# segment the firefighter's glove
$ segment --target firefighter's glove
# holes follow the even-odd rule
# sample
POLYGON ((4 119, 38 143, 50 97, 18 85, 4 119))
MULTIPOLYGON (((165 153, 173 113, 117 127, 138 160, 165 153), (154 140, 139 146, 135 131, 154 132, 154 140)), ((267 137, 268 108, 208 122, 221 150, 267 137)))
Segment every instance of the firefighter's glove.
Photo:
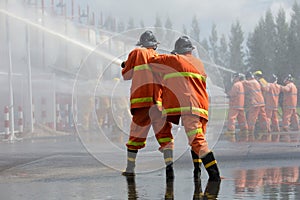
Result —
POLYGON ((125 62, 124 60, 121 64, 121 68, 125 68, 125 62))

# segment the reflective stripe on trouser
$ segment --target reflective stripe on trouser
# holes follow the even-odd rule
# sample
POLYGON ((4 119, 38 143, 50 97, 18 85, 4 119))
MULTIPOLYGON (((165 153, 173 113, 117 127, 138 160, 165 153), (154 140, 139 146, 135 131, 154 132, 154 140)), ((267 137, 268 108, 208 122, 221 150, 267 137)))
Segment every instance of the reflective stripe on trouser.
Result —
POLYGON ((235 122, 237 119, 239 126, 240 130, 247 130, 248 128, 244 111, 243 109, 238 109, 230 108, 228 112, 228 125, 227 129, 231 131, 235 131, 235 122))
POLYGON ((282 124, 283 128, 288 128, 290 124, 294 129, 299 129, 299 121, 298 116, 296 110, 297 109, 292 109, 284 108, 283 111, 283 115, 282 124))
POLYGON ((280 130, 279 127, 278 112, 278 110, 271 109, 267 109, 266 107, 266 113, 270 126, 272 131, 278 132, 280 130))
POLYGON ((146 143, 146 139, 151 126, 152 125, 157 140, 160 145, 160 150, 163 150, 165 148, 173 149, 174 144, 173 143, 173 137, 171 131, 172 125, 163 118, 161 117, 161 113, 155 105, 151 107, 143 108, 138 108, 134 110, 134 116, 133 114, 130 130, 130 134, 129 139, 126 145, 129 149, 140 149, 145 147, 146 143))
POLYGON ((198 155, 192 150, 191 151, 192 158, 193 160, 194 168, 200 168, 202 161, 198 155))
POLYGON ((127 163, 126 172, 128 172, 133 173, 134 171, 135 166, 136 158, 138 152, 137 150, 133 150, 127 149, 127 163))
POLYGON ((194 152, 199 156, 203 155, 209 152, 208 144, 205 137, 207 120, 198 116, 194 115, 183 115, 181 116, 183 125, 188 138, 189 144, 194 152))
POLYGON ((172 165, 173 163, 173 149, 164 149, 163 152, 164 159, 166 166, 172 165))
POLYGON ((259 116, 260 131, 268 131, 270 130, 268 120, 266 115, 265 108, 264 106, 258 106, 256 107, 250 107, 247 114, 247 118, 248 130, 251 131, 249 132, 254 131, 256 122, 259 116))

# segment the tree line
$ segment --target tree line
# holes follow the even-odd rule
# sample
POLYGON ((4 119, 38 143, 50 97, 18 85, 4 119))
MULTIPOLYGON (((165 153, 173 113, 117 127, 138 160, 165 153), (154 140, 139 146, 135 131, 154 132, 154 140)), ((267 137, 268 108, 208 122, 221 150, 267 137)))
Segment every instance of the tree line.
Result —
MULTIPOLYGON (((274 16, 270 10, 267 10, 264 16, 260 18, 257 24, 251 32, 245 34, 242 28, 242 24, 237 20, 231 24, 229 35, 223 34, 218 34, 217 25, 213 23, 209 37, 201 39, 201 33, 199 23, 195 15, 192 19, 191 25, 189 28, 183 25, 182 32, 188 35, 201 44, 205 48, 212 59, 216 64, 228 69, 238 72, 245 73, 248 71, 262 70, 267 78, 272 76, 272 74, 276 74, 280 80, 284 79, 288 74, 292 74, 296 79, 300 77, 300 9, 299 4, 295 2, 292 8, 292 13, 288 22, 287 15, 284 9, 280 8, 274 16)), ((116 22, 115 18, 109 16, 103 21, 102 28, 116 32, 120 32, 139 27, 145 27, 144 22, 140 21, 138 27, 135 23, 133 18, 130 18, 126 26, 123 21, 116 22)), ((169 29, 173 29, 171 20, 168 16, 163 23, 161 17, 156 16, 155 20, 154 27, 163 27, 169 29)), ((224 73, 224 80, 228 82, 228 73, 224 73)))

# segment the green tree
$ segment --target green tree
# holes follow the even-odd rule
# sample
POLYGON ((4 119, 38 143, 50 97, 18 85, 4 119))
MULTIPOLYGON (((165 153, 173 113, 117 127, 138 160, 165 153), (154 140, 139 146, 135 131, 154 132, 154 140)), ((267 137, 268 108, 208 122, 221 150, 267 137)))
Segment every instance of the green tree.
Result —
POLYGON ((289 29, 288 40, 288 51, 289 67, 290 68, 286 69, 286 73, 290 73, 292 74, 296 77, 300 76, 300 71, 299 67, 300 63, 300 58, 299 54, 300 50, 300 8, 296 1, 292 7, 293 12, 291 16, 291 20, 289 29))
POLYGON ((154 25, 156 34, 155 32, 155 34, 158 40, 161 41, 162 41, 163 37, 164 39, 164 34, 162 29, 163 27, 161 19, 161 17, 157 14, 155 19, 155 23, 154 25))
POLYGON ((286 69, 288 66, 289 61, 288 60, 288 33, 289 26, 286 19, 286 14, 283 8, 280 8, 277 15, 275 22, 276 22, 276 27, 275 44, 274 67, 272 71, 272 73, 279 75, 283 74, 283 73, 286 69))
POLYGON ((265 19, 264 43, 263 42, 266 60, 265 61, 265 65, 261 66, 255 66, 259 69, 264 70, 264 72, 272 73, 274 72, 275 60, 275 48, 276 28, 273 15, 272 14, 270 10, 269 9, 266 13, 265 19))
POLYGON ((170 29, 172 29, 173 26, 171 21, 169 17, 170 16, 168 16, 165 23, 165 28, 170 29))
POLYGON ((253 32, 254 33, 250 33, 248 38, 247 45, 248 51, 247 64, 248 68, 252 69, 256 67, 257 66, 265 66, 265 60, 264 49, 263 44, 265 39, 264 36, 264 21, 263 17, 261 17, 258 24, 255 28, 253 32))
POLYGON ((187 29, 185 25, 183 25, 182 30, 182 31, 184 35, 188 35, 188 33, 187 29))
POLYGON ((209 43, 207 39, 205 38, 200 42, 202 43, 200 43, 203 48, 208 52, 209 48, 209 43))
POLYGON ((262 17, 259 21, 258 25, 255 28, 254 32, 249 35, 247 44, 248 50, 248 56, 247 63, 249 68, 253 71, 258 70, 262 70, 268 73, 274 73, 275 65, 275 54, 276 28, 273 16, 270 10, 266 12, 265 18, 262 17))
POLYGON ((218 51, 218 35, 217 31, 216 24, 213 24, 212 27, 211 31, 211 35, 209 37, 209 41, 210 49, 209 54, 215 63, 216 63, 219 58, 218 51))
POLYGON ((172 24, 171 19, 170 21, 169 15, 166 20, 165 25, 164 27, 166 28, 164 41, 167 46, 167 47, 172 48, 175 38, 174 33, 172 30, 173 25, 172 24))
POLYGON ((114 19, 113 17, 109 15, 104 21, 103 27, 107 30, 112 31, 116 31, 115 17, 114 19))
POLYGON ((244 71, 244 57, 243 46, 244 38, 242 28, 239 21, 238 21, 234 24, 232 24, 229 39, 229 65, 232 70, 237 71, 239 72, 244 71))
POLYGON ((228 67, 229 63, 229 59, 227 58, 229 58, 228 45, 226 38, 227 37, 223 34, 222 33, 220 40, 220 44, 218 48, 218 54, 219 56, 217 62, 216 60, 216 64, 217 64, 224 67, 228 67))
POLYGON ((194 15, 193 19, 192 20, 191 30, 190 34, 191 38, 193 38, 195 41, 200 42, 200 32, 199 23, 196 16, 194 15))

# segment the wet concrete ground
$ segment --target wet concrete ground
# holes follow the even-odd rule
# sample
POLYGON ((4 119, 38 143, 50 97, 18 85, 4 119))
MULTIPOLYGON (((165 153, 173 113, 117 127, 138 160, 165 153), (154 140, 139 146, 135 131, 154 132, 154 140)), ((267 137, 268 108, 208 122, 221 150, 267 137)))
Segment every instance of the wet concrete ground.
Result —
POLYGON ((215 184, 207 183, 207 174, 203 168, 201 183, 194 181, 192 175, 192 165, 189 150, 185 151, 174 163, 176 179, 172 182, 166 182, 164 169, 162 168, 148 172, 142 172, 137 174, 134 180, 121 176, 119 171, 104 165, 86 150, 78 137, 74 136, 58 136, 53 137, 34 139, 26 139, 12 143, 0 142, 0 199, 14 200, 19 199, 33 200, 38 199, 73 199, 112 199, 116 200, 123 199, 177 199, 181 200, 190 199, 201 199, 205 192, 209 192, 211 199, 226 199, 300 199, 300 184, 299 175, 300 147, 299 141, 274 143, 270 142, 248 142, 234 143, 224 140, 220 140, 213 149, 218 162, 221 173, 224 178, 219 186, 215 184))

